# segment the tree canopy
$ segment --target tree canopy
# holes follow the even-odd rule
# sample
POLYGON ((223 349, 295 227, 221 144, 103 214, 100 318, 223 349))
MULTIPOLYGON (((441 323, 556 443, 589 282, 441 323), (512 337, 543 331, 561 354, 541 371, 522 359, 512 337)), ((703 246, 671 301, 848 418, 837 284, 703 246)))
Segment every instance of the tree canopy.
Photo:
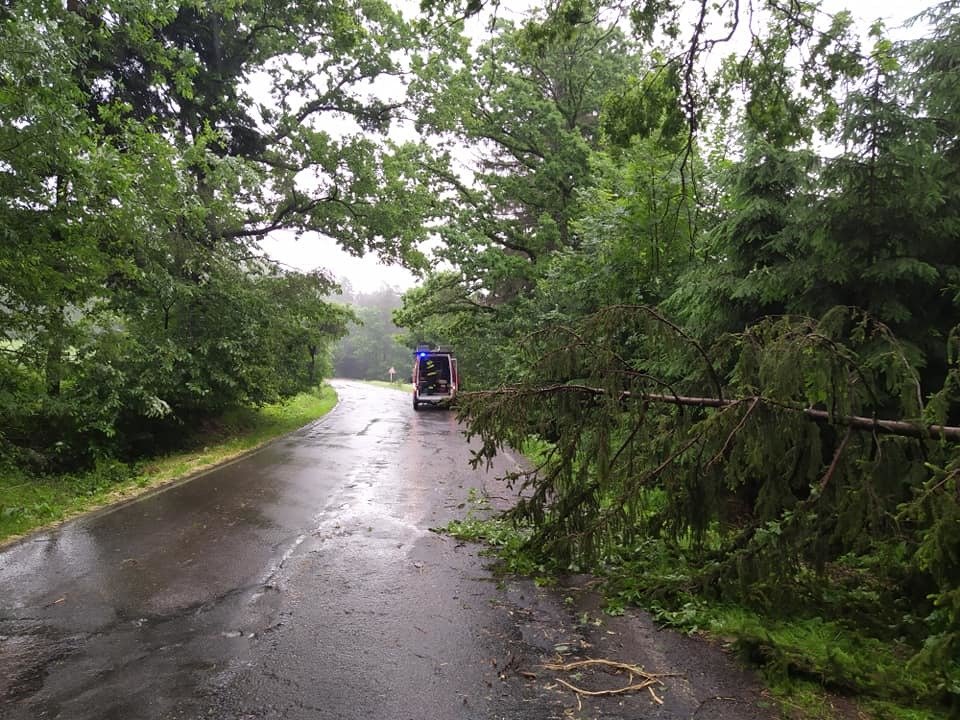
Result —
POLYGON ((871 673, 854 673, 840 653, 803 662, 787 651, 771 661, 857 692, 937 711, 960 707, 960 344, 957 36, 958 0, 931 5, 907 40, 894 41, 880 22, 861 35, 850 12, 826 14, 817 3, 553 0, 520 15, 495 2, 423 0, 420 18, 407 18, 386 0, 217 0, 201 3, 148 0, 17 0, 0 6, 0 460, 50 472, 152 451, 223 409, 284 398, 333 370, 363 378, 407 368, 402 343, 435 342, 455 346, 468 392, 461 408, 482 462, 507 444, 538 449, 536 466, 514 478, 523 490, 511 516, 528 531, 528 555, 558 571, 613 568, 622 596, 664 609, 683 605, 694 591, 763 612, 812 616, 838 634, 857 627, 865 648, 891 647, 897 662, 871 673), (338 286, 324 271, 292 272, 263 257, 257 242, 275 231, 329 235, 346 251, 404 263, 424 275, 399 301, 393 291, 333 303, 338 286))
POLYGON ((0 263, 0 406, 2 455, 44 469, 70 469, 108 455, 134 456, 193 423, 234 404, 260 404, 290 395, 330 370, 332 343, 345 332, 351 313, 325 300, 336 284, 322 273, 286 272, 261 255, 255 241, 276 229, 325 233, 352 253, 370 252, 416 265, 425 194, 413 180, 411 149, 391 143, 386 135, 395 107, 369 92, 369 83, 401 72, 398 52, 412 44, 410 28, 387 2, 280 3, 276 2, 157 3, 150 1, 104 2, 14 2, 0 10, 0 189, 4 251, 0 263))

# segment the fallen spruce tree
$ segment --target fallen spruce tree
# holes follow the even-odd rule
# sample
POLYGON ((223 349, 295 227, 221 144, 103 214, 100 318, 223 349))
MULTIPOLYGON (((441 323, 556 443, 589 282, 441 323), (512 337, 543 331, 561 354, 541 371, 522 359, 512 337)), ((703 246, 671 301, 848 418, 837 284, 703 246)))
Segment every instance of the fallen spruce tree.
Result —
POLYGON ((525 447, 535 438, 541 448, 533 467, 511 477, 520 494, 508 517, 530 529, 524 552, 557 571, 586 568, 610 571, 613 587, 630 588, 635 599, 661 608, 684 602, 694 595, 735 603, 776 617, 798 616, 857 629, 868 667, 878 646, 895 659, 862 672, 836 656, 815 661, 779 647, 762 631, 754 639, 751 651, 837 687, 932 707, 954 707, 960 700, 960 433, 957 421, 960 380, 956 336, 948 338, 945 367, 938 377, 911 361, 911 349, 881 324, 856 309, 838 307, 818 320, 802 317, 771 317, 705 347, 656 310, 641 306, 617 306, 583 319, 577 326, 549 327, 525 342, 518 383, 465 397, 462 413, 481 442, 475 461, 484 462, 505 446, 525 447))

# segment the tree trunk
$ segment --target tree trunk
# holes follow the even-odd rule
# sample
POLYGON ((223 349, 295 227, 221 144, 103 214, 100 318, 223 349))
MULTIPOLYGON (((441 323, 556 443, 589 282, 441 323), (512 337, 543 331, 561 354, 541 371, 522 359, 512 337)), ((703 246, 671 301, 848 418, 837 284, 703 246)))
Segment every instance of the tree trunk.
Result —
POLYGON ((50 312, 47 324, 48 337, 47 342, 47 349, 44 368, 46 392, 49 397, 56 397, 60 396, 63 370, 64 334, 65 327, 64 308, 62 305, 50 312))
POLYGON ((310 354, 309 375, 309 382, 311 386, 316 385, 316 358, 318 350, 317 346, 311 344, 308 348, 310 354))
MULTIPOLYGON (((644 393, 621 392, 617 396, 622 400, 638 400, 642 402, 667 403, 682 406, 722 408, 737 404, 758 403, 800 413, 817 422, 848 427, 858 430, 922 439, 941 439, 960 443, 960 427, 926 424, 902 420, 888 420, 852 415, 836 415, 826 411, 756 396, 733 399, 710 397, 697 397, 644 393)), ((529 395, 537 395, 564 392, 571 392, 589 395, 608 395, 606 390, 585 385, 567 384, 526 389, 516 388, 509 390, 489 391, 481 394, 492 395, 507 392, 529 395)))

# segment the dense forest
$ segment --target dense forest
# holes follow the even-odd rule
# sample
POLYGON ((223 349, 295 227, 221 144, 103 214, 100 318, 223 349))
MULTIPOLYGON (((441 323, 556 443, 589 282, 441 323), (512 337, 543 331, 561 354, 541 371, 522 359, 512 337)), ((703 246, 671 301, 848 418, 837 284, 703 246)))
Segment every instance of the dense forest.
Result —
POLYGON ((324 272, 287 272, 263 256, 255 241, 270 231, 326 232, 354 253, 375 252, 387 260, 411 253, 422 230, 413 204, 389 199, 404 186, 396 167, 406 150, 381 143, 392 109, 356 90, 375 77, 397 73, 392 51, 405 45, 409 30, 387 3, 299 5, 277 2, 143 2, 10 2, 0 7, 0 233, 0 460, 41 472, 72 471, 111 457, 129 458, 152 452, 233 405, 257 405, 289 396, 331 372, 332 347, 353 318, 349 310, 326 299, 337 286, 324 272), (335 117, 358 128, 335 139, 318 128, 335 117))
POLYGON ((396 323, 407 342, 434 341, 455 346, 469 389, 460 413, 479 442, 478 464, 507 444, 529 450, 534 467, 512 479, 523 497, 512 511, 508 562, 542 574, 590 570, 606 577, 610 611, 635 601, 684 628, 719 620, 704 605, 739 613, 740 626, 717 625, 775 677, 792 675, 871 699, 877 718, 960 714, 960 178, 960 2, 933 3, 896 42, 880 22, 862 32, 853 15, 794 0, 551 0, 523 15, 493 1, 426 0, 406 16, 384 0, 13 1, 0 4, 0 463, 47 474, 149 453, 230 406, 253 406, 289 396, 333 371, 335 342, 344 337, 337 370, 372 378, 394 362, 396 323), (344 305, 326 272, 291 272, 263 256, 257 240, 278 231, 331 236, 347 251, 405 264, 424 278, 396 307, 392 296, 344 305), (347 369, 340 364, 362 352, 370 364, 347 369))
POLYGON ((347 304, 356 317, 355 322, 350 325, 348 332, 335 346, 333 354, 333 374, 337 377, 386 381, 390 380, 389 369, 395 369, 393 380, 404 383, 409 378, 412 361, 411 349, 407 344, 408 338, 403 329, 396 326, 392 319, 392 313, 401 306, 401 291, 385 286, 373 293, 352 292, 348 279, 340 283, 344 292, 333 300, 347 304))

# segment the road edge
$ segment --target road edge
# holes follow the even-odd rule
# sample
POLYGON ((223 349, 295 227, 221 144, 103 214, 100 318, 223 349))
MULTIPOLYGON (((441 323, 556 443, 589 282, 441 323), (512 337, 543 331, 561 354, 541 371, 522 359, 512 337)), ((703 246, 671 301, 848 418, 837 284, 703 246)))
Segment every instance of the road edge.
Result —
POLYGON ((323 422, 342 404, 340 396, 333 387, 336 398, 334 405, 323 415, 299 427, 266 440, 231 457, 190 471, 183 475, 163 480, 141 487, 133 486, 116 492, 116 498, 84 510, 77 511, 50 523, 36 527, 25 533, 0 539, 0 552, 4 552, 22 544, 33 541, 33 537, 56 530, 67 523, 106 516, 115 511, 175 488, 204 476, 212 472, 241 461, 263 450, 269 446, 323 422))

